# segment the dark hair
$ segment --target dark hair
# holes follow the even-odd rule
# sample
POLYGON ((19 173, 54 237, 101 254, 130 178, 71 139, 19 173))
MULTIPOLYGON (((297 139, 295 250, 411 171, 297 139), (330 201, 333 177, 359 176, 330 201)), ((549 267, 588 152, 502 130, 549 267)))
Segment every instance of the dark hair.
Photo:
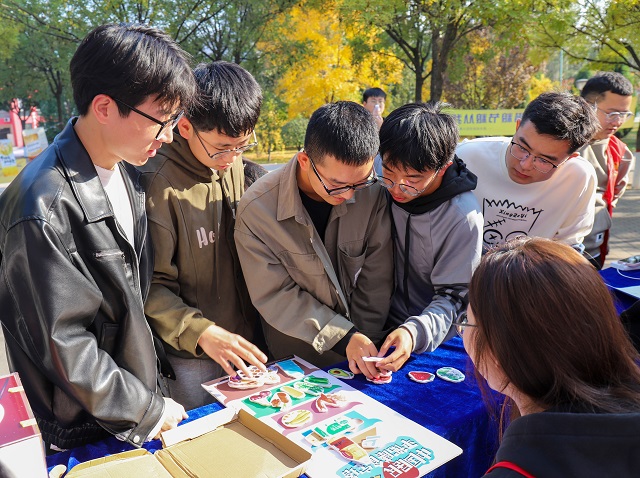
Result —
POLYGON ((251 74, 236 64, 224 61, 218 61, 207 64, 200 64, 195 68, 194 73, 199 89, 200 99, 187 113, 188 118, 197 130, 208 132, 214 130, 231 137, 238 137, 253 131, 260 114, 262 102, 262 92, 259 85, 251 74))
POLYGON ((481 369, 491 353, 503 371, 509 383, 544 409, 561 406, 575 406, 586 411, 620 413, 640 410, 640 370, 635 361, 639 358, 616 313, 611 295, 595 268, 583 257, 569 246, 543 238, 520 238, 499 246, 487 253, 474 273, 469 288, 469 303, 477 323, 472 336, 475 363, 481 369))
POLYGON ((372 87, 374 88, 369 88, 364 91, 363 94, 363 102, 367 101, 369 97, 381 97, 386 100, 386 94, 382 89, 377 87, 372 87))
POLYGON ((533 124, 538 134, 551 136, 557 140, 564 140, 569 142, 569 154, 573 153, 590 141, 599 128, 599 123, 593 107, 582 98, 568 93, 547 92, 542 94, 533 100, 526 108, 522 117, 522 123, 529 121, 533 124))
POLYGON ((313 113, 308 123, 305 138, 304 149, 316 164, 321 164, 324 156, 328 155, 332 156, 337 160, 348 165, 355 166, 363 165, 372 159, 377 153, 379 146, 379 139, 377 127, 371 114, 364 107, 353 102, 343 101, 325 104, 313 113))
POLYGON ((242 161, 244 169, 244 176, 245 178, 244 183, 245 191, 256 181, 260 178, 268 173, 268 170, 259 164, 247 159, 242 156, 242 161))
POLYGON ((380 152, 385 164, 395 167, 411 168, 419 172, 438 170, 453 159, 459 138, 459 131, 457 123, 454 117, 441 111, 446 104, 438 102, 414 103, 403 105, 392 112, 382 124, 380 131, 380 152))
POLYGON ((633 96, 633 86, 629 80, 619 73, 615 72, 606 72, 589 79, 581 91, 581 96, 586 99, 589 103, 594 103, 600 99, 604 93, 609 92, 622 96, 633 96))
MULTIPOLYGON (((74 100, 80 115, 86 115, 95 96, 104 94, 135 107, 151 96, 157 101, 172 106, 178 103, 187 108, 195 97, 196 88, 189 62, 189 55, 184 51, 165 33, 158 29, 142 25, 122 24, 106 24, 93 29, 81 42, 70 63, 70 71, 74 100)), ((130 109, 118 102, 118 106, 121 116, 128 116, 130 109)))

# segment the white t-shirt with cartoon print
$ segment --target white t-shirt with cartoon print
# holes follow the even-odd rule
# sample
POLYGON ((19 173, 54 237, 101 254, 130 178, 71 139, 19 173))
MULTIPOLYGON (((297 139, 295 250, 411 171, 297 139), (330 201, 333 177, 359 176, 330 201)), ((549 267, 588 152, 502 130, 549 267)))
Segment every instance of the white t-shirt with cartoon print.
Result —
POLYGON ((483 248, 488 248, 519 236, 542 237, 556 240, 569 245, 580 244, 593 227, 596 175, 593 166, 579 156, 567 160, 547 180, 528 184, 518 184, 509 177, 505 159, 511 138, 493 137, 462 141, 455 152, 479 179, 474 193, 480 205, 484 217, 483 230, 483 248))

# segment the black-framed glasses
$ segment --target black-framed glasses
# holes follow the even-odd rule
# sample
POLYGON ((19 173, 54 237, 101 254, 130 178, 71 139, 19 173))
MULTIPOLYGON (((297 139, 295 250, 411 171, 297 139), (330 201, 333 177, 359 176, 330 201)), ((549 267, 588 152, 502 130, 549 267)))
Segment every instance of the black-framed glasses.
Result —
POLYGON ((452 325, 456 326, 456 331, 459 336, 463 337, 465 327, 477 327, 477 324, 472 324, 468 323, 468 317, 467 312, 463 312, 458 318, 458 320, 453 322, 452 325))
POLYGON ((165 132, 169 129, 173 128, 184 114, 184 110, 180 110, 174 117, 166 121, 161 121, 122 101, 114 97, 113 98, 114 100, 124 106, 130 109, 136 113, 160 125, 160 129, 155 137, 155 141, 165 132))
POLYGON ((564 163, 568 158, 556 165, 548 160, 534 155, 524 147, 512 140, 509 147, 509 151, 512 156, 521 162, 526 160, 531 156, 533 159, 533 168, 544 174, 549 173, 552 169, 556 169, 564 163))
POLYGON ((331 189, 328 188, 322 179, 315 166, 314 162, 311 157, 307 153, 314 172, 317 177, 321 183, 326 192, 330 196, 337 196, 345 193, 352 189, 355 191, 359 190, 364 189, 371 186, 377 182, 378 178, 373 167, 368 180, 363 182, 352 185, 331 189))
MULTIPOLYGON (((257 137, 254 129, 253 132, 253 142, 243 146, 236 148, 224 150, 211 154, 208 150, 203 139, 201 137, 196 129, 194 128, 195 133, 201 143, 206 154, 212 159, 223 156, 228 154, 233 153, 241 154, 246 151, 249 150, 258 145, 257 137)), ((211 145, 208 146, 216 148, 211 145)))
POLYGON ((612 112, 608 113, 605 111, 599 108, 595 105, 597 110, 601 111, 604 115, 607 121, 611 123, 624 123, 627 119, 633 115, 633 112, 629 111, 619 112, 612 112))
POLYGON ((440 170, 435 170, 434 174, 429 180, 424 188, 420 189, 420 190, 412 186, 402 183, 397 183, 388 178, 382 176, 378 176, 378 179, 383 187, 390 190, 397 184, 402 192, 414 197, 417 197, 430 187, 433 182, 437 176, 440 170))

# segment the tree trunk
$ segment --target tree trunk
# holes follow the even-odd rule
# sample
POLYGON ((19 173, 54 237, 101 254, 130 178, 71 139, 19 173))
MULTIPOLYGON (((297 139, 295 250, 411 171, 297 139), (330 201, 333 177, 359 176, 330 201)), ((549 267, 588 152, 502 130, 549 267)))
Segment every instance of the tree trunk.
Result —
POLYGON ((422 91, 424 83, 424 77, 422 76, 422 72, 421 70, 417 70, 415 74, 415 102, 422 102, 422 91))
POLYGON ((449 22, 443 36, 439 30, 434 29, 432 33, 432 60, 431 83, 430 93, 431 97, 431 101, 440 101, 443 93, 444 80, 448 64, 449 56, 458 38, 458 28, 453 22, 449 22))

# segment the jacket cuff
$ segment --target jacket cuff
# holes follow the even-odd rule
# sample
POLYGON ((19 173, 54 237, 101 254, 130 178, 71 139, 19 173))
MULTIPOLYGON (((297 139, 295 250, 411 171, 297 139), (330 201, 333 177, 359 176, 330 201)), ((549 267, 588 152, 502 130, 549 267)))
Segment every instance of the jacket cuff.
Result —
POLYGON ((203 356, 204 352, 202 348, 197 344, 200 338, 209 326, 214 325, 214 322, 211 321, 203 317, 203 318, 192 319, 189 323, 189 326, 178 336, 178 342, 181 350, 183 350, 197 357, 203 356))
POLYGON ((347 334, 334 345, 331 350, 339 355, 346 356, 346 348, 353 335, 358 332, 354 325, 347 333, 347 334))
POLYGON ((353 327, 353 323, 340 314, 336 314, 331 321, 324 326, 316 336, 311 344, 316 351, 321 354, 326 351, 332 349, 353 327))
POLYGON ((411 320, 408 320, 403 324, 399 326, 406 330, 410 333, 413 343, 412 352, 416 352, 421 353, 425 347, 425 338, 423 333, 421 337, 419 343, 419 331, 418 327, 420 327, 416 322, 411 320))
POLYGON ((125 441, 135 447, 141 447, 148 438, 154 428, 162 417, 164 409, 164 401, 158 393, 149 392, 151 393, 151 401, 140 422, 136 427, 127 432, 126 436, 120 435, 125 441))

